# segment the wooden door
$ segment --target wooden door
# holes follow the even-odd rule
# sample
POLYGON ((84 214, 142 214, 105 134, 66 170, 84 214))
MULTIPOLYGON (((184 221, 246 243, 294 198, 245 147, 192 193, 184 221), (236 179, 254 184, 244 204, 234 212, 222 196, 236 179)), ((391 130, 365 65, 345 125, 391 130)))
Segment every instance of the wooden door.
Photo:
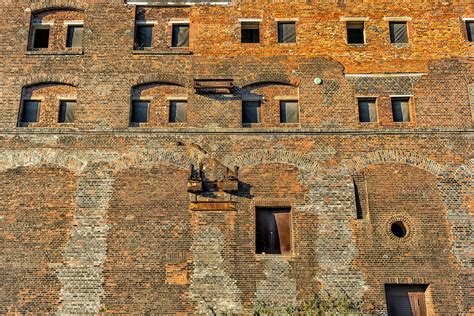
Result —
POLYGON ((426 285, 404 285, 397 284, 393 285, 386 285, 386 289, 387 307, 389 316, 427 316, 426 309, 425 295, 426 285))

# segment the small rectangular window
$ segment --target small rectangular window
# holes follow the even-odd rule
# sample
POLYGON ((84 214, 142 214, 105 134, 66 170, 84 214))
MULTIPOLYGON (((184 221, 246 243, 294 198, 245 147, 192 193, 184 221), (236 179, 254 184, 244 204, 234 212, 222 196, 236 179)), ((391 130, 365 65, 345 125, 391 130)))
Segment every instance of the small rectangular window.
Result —
POLYGON ((469 42, 474 42, 474 21, 467 21, 466 23, 467 37, 469 42))
POLYGON ((278 42, 281 43, 295 43, 296 41, 296 26, 295 22, 278 22, 278 42))
POLYGON ((244 43, 259 43, 259 33, 260 35, 259 28, 259 22, 242 22, 241 25, 241 42, 244 43))
POLYGON ((280 122, 283 123, 299 123, 299 112, 298 101, 280 101, 280 122))
POLYGON ((396 122, 410 122, 410 98, 408 97, 395 97, 391 99, 393 116, 393 121, 396 122))
POLYGON ((407 43, 408 43, 408 34, 407 23, 405 22, 389 22, 390 36, 391 43, 395 44, 400 43, 400 44, 407 43))
POLYGON ((172 31, 172 47, 189 47, 189 24, 173 24, 172 31))
POLYGON ((261 102, 259 101, 243 101, 242 104, 242 123, 246 124, 253 123, 260 123, 261 119, 260 114, 261 102))
POLYGON ((149 102, 147 101, 133 101, 132 105, 131 118, 131 123, 146 123, 148 122, 149 110, 149 102))
POLYGON ((291 250, 291 215, 290 208, 256 208, 256 254, 290 254, 291 250))
POLYGON ((23 105, 21 114, 20 123, 33 123, 38 121, 39 111, 41 101, 28 100, 24 100, 26 101, 23 101, 23 105))
POLYGON ((427 287, 426 285, 406 284, 386 284, 385 287, 388 315, 393 316, 420 315, 427 315, 426 301, 425 294, 427 287))
POLYGON ((33 40, 33 48, 48 48, 49 44, 49 37, 50 31, 49 26, 43 26, 39 27, 35 27, 34 29, 33 40))
POLYGON ((187 101, 170 101, 170 105, 169 120, 170 123, 183 123, 187 122, 187 101))
POLYGON ((359 118, 360 122, 377 122, 377 121, 376 98, 359 98, 358 101, 359 118))
POLYGON ((71 48, 75 48, 82 47, 83 31, 83 26, 81 25, 72 25, 68 26, 67 40, 66 47, 71 48))
POLYGON ((73 123, 75 120, 76 107, 77 103, 76 101, 61 101, 60 104, 59 118, 58 121, 60 123, 73 123))
POLYGON ((140 49, 149 48, 153 46, 153 25, 137 25, 136 28, 135 43, 135 47, 136 49, 140 49))
POLYGON ((348 21, 347 24, 347 40, 348 44, 365 44, 364 23, 363 21, 348 21))

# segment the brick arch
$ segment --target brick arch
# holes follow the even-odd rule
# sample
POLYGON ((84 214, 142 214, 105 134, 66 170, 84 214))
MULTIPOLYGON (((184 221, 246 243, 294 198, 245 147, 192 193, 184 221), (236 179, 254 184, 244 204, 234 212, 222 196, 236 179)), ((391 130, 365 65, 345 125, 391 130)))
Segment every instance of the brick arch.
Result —
POLYGON ((283 150, 271 150, 265 149, 263 150, 258 150, 239 155, 234 153, 223 158, 223 163, 228 166, 232 166, 245 167, 258 164, 267 163, 279 163, 293 165, 300 169, 302 171, 317 172, 321 169, 317 161, 318 159, 309 155, 302 155, 283 150))
POLYGON ((458 167, 453 173, 452 176, 459 181, 462 182, 467 181, 465 182, 470 182, 474 175, 474 159, 472 159, 458 167))
POLYGON ((0 153, 0 171, 22 167, 52 165, 64 168, 79 175, 88 163, 73 156, 49 150, 29 150, 27 151, 5 151, 0 153))
POLYGON ((289 86, 298 87, 297 86, 296 82, 292 81, 289 77, 284 74, 264 74, 262 75, 258 75, 257 78, 244 78, 241 82, 241 87, 244 88, 248 88, 249 86, 261 84, 270 84, 285 85, 289 86))
POLYGON ((162 83, 180 86, 185 87, 189 87, 192 81, 184 76, 168 73, 158 73, 154 74, 143 75, 139 76, 138 79, 131 81, 132 87, 134 88, 143 85, 157 83, 162 83))
POLYGON ((394 151, 388 150, 390 151, 379 151, 367 153, 353 158, 342 161, 337 172, 348 175, 353 174, 374 164, 397 163, 410 165, 427 171, 437 176, 443 176, 446 172, 446 167, 433 160, 427 158, 412 152, 394 151))
POLYGON ((41 0, 35 3, 31 3, 30 8, 33 14, 35 14, 47 11, 62 10, 79 11, 84 12, 88 5, 84 1, 78 0, 41 0))
POLYGON ((167 163, 181 169, 188 169, 191 164, 195 164, 198 162, 184 152, 180 153, 175 151, 162 149, 154 149, 152 150, 144 150, 144 151, 128 153, 119 157, 118 159, 113 162, 114 170, 118 172, 131 167, 152 167, 158 163, 167 163))
POLYGON ((58 76, 60 75, 42 75, 34 76, 34 75, 26 79, 21 80, 20 83, 23 88, 28 88, 36 85, 47 84, 54 84, 67 85, 71 86, 78 87, 80 82, 79 78, 75 76, 64 75, 58 76))

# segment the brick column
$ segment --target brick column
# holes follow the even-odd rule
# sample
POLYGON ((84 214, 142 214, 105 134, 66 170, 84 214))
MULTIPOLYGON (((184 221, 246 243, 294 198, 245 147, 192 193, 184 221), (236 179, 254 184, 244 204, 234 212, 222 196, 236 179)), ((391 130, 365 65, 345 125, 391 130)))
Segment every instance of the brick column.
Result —
POLYGON ((106 258, 107 240, 107 235, 109 228, 106 221, 106 214, 112 194, 112 186, 113 180, 109 171, 105 171, 100 164, 92 163, 87 166, 82 174, 78 179, 78 184, 76 198, 77 203, 73 229, 68 243, 63 254, 68 264, 58 268, 57 273, 62 285, 61 293, 62 303, 57 314, 95 314, 99 312, 103 290, 103 265, 106 258))

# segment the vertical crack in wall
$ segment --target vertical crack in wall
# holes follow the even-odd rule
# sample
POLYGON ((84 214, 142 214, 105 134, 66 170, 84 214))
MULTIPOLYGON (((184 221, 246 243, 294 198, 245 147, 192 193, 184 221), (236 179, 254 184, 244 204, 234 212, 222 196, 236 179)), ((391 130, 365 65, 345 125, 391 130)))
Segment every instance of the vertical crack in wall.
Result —
POLYGON ((241 298, 241 293, 236 284, 236 281, 228 275, 227 271, 232 271, 231 267, 226 267, 226 261, 222 254, 225 249, 225 236, 219 228, 199 225, 196 232, 193 250, 194 268, 192 276, 192 283, 190 289, 193 300, 197 302, 196 312, 199 314, 225 313, 234 314, 243 314, 241 298))
POLYGON ((99 170, 100 166, 92 164, 88 166, 84 172, 79 178, 76 199, 77 203, 73 229, 68 243, 63 254, 67 263, 57 269, 58 277, 62 284, 61 295, 62 300, 57 314, 95 314, 99 312, 103 290, 103 266, 106 256, 108 226, 106 220, 106 214, 112 194, 112 176, 99 170))

